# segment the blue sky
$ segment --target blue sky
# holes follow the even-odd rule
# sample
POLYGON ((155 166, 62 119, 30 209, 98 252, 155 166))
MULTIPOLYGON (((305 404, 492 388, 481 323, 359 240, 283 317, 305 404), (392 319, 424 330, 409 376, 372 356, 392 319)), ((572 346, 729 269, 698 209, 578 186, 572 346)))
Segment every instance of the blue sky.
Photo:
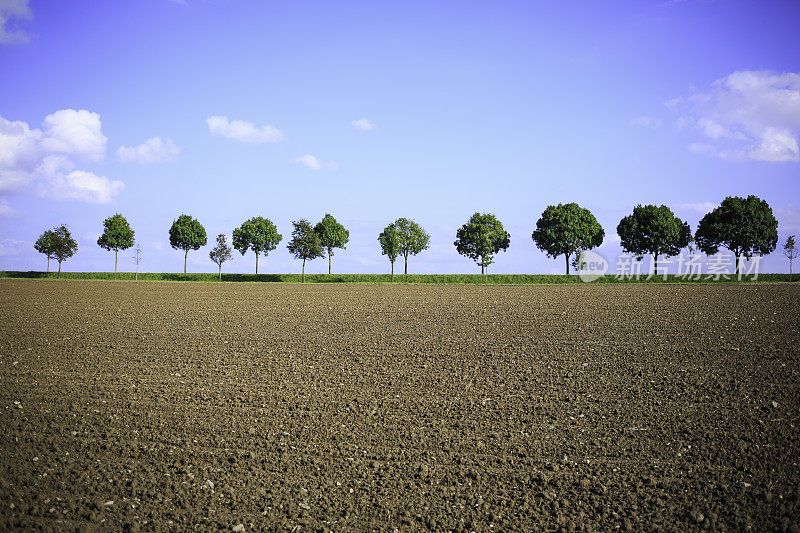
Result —
MULTIPOLYGON (((182 271, 182 253, 169 248, 168 227, 183 212, 198 218, 209 234, 209 245, 188 255, 190 271, 216 271, 208 256, 215 234, 230 232, 248 217, 266 216, 276 223, 285 240, 260 265, 261 272, 296 272, 299 268, 286 249, 293 220, 305 217, 315 223, 328 211, 351 230, 351 243, 333 257, 334 272, 383 272, 389 269, 376 240, 382 228, 397 217, 413 218, 431 233, 431 248, 410 261, 411 273, 480 272, 473 262, 458 255, 452 245, 456 230, 475 211, 495 213, 511 234, 511 246, 489 270, 499 273, 562 273, 563 259, 547 259, 529 237, 546 205, 573 201, 593 211, 608 235, 600 251, 613 264, 619 251, 615 225, 639 203, 666 204, 693 226, 726 196, 755 194, 771 203, 778 219, 780 239, 800 232, 800 52, 797 45, 800 2, 710 0, 605 2, 288 2, 199 0, 81 1, 0 0, 0 270, 42 270, 46 260, 31 247, 41 231, 66 222, 79 242, 79 253, 63 265, 67 271, 113 270, 113 255, 96 246, 103 219, 119 211, 129 220, 143 249, 142 271, 182 271)), ((778 249, 762 261, 762 271, 786 272, 789 263, 778 249)), ((225 272, 253 272, 255 257, 236 253, 225 272)), ((134 270, 129 251, 120 253, 120 270, 134 270)), ((326 260, 309 262, 308 272, 326 272, 326 260)))

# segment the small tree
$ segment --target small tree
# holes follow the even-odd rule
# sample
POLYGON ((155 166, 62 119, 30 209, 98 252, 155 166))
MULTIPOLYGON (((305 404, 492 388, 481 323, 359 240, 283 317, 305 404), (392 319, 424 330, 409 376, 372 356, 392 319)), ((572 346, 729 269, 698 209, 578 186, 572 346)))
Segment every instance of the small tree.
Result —
POLYGON ((130 227, 128 222, 120 213, 105 219, 103 223, 104 227, 104 231, 96 243, 101 247, 109 251, 115 251, 115 274, 117 270, 118 251, 130 248, 134 243, 134 232, 130 227))
POLYGON ((47 259, 47 272, 49 273, 50 260, 55 258, 54 240, 55 236, 53 230, 47 230, 41 234, 35 243, 34 248, 40 253, 46 255, 47 259))
POLYGON ((320 222, 314 227, 314 231, 319 235, 321 244, 326 251, 329 261, 329 265, 328 274, 331 275, 331 259, 334 254, 333 249, 338 248, 345 249, 345 246, 349 240, 349 231, 336 221, 334 217, 327 213, 320 222))
POLYGON ((216 239, 216 246, 209 252, 209 256, 212 261, 218 265, 219 269, 219 281, 221 281, 221 269, 224 262, 232 259, 232 254, 230 246, 227 245, 225 234, 219 234, 216 239))
POLYGON ((784 253, 790 262, 790 276, 792 273, 792 263, 793 259, 797 257, 797 252, 795 246, 795 235, 789 235, 784 245, 784 253))
POLYGON ((531 236, 536 246, 550 257, 554 259, 561 255, 565 255, 566 273, 569 276, 569 261, 571 256, 578 256, 580 252, 594 248, 603 243, 604 231, 591 212, 575 203, 548 206, 541 215, 531 236))
POLYGON ((71 257, 78 251, 78 244, 72 237, 66 225, 61 225, 53 230, 53 251, 54 257, 58 262, 59 266, 58 273, 58 277, 60 280, 61 266, 62 262, 71 257))
POLYGON ((169 232, 171 246, 175 249, 180 249, 185 252, 184 269, 184 274, 187 270, 188 250, 197 250, 208 243, 205 228, 195 219, 188 215, 182 214, 173 223, 169 232))
POLYGON ((275 249, 282 239, 282 235, 278 233, 276 226, 268 219, 261 217, 255 217, 246 221, 238 228, 233 231, 233 247, 243 255, 250 249, 254 251, 256 258, 255 269, 255 273, 258 274, 258 259, 261 252, 266 256, 271 251, 275 249))
POLYGON ((481 274, 488 273, 488 265, 493 263, 493 258, 498 252, 507 250, 510 245, 510 234, 504 230, 502 223, 492 214, 484 214, 474 213, 467 223, 457 230, 456 237, 454 244, 459 254, 463 255, 472 259, 481 267, 481 274))
POLYGON ((311 260, 324 256, 324 251, 318 235, 310 224, 305 218, 300 220, 292 222, 294 229, 292 235, 292 239, 287 246, 288 250, 293 254, 295 258, 303 260, 301 282, 304 282, 304 269, 306 260, 311 260))
POLYGON ((735 274, 739 275, 739 265, 741 256, 745 256, 748 260, 754 255, 766 255, 775 250, 778 240, 777 228, 778 224, 768 203, 751 194, 748 198, 734 197, 726 197, 720 205, 701 219, 695 237, 699 250, 708 255, 715 255, 721 246, 727 247, 735 256, 736 264, 735 274))
POLYGON ((134 249, 132 258, 136 266, 135 275, 135 280, 138 281, 138 272, 140 263, 142 259, 142 250, 140 245, 141 244, 137 242, 134 249))
POLYGON ((674 215, 670 208, 664 205, 659 206, 651 205, 637 205, 634 209, 632 214, 623 218, 617 226, 617 233, 621 240, 621 245, 624 251, 637 255, 640 260, 643 255, 653 255, 654 260, 653 271, 657 272, 658 255, 671 256, 676 255, 691 242, 692 237, 690 225, 674 215))
POLYGON ((390 223, 379 235, 378 238, 382 251, 382 255, 387 255, 391 264, 391 279, 393 282, 393 266, 400 252, 400 247, 398 233, 394 223, 390 223))
POLYGON ((404 274, 408 275, 408 259, 409 255, 416 255, 429 247, 430 236, 423 228, 414 221, 403 218, 399 218, 393 223, 397 233, 399 255, 404 256, 404 274))

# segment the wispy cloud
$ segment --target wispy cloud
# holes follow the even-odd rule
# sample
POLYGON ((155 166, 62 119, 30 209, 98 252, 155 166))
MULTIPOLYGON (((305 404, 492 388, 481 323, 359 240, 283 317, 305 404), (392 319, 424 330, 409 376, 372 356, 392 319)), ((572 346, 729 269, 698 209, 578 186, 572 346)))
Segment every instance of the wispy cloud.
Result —
POLYGON ((630 126, 640 128, 649 128, 656 129, 661 127, 662 123, 660 119, 655 118, 647 116, 640 116, 630 121, 630 126))
POLYGON ((697 202, 693 203, 682 203, 674 204, 674 209, 678 211, 687 211, 699 213, 704 214, 709 212, 717 208, 719 204, 712 202, 697 202))
POLYGON ((9 216, 16 214, 16 210, 12 209, 9 205, 6 199, 0 199, 0 217, 9 216))
POLYGON ((670 100, 668 106, 682 113, 676 125, 681 129, 689 127, 704 139, 688 146, 694 152, 709 153, 725 159, 773 162, 800 162, 800 148, 797 141, 800 136, 800 73, 777 73, 766 71, 737 71, 713 83, 709 90, 670 100))
POLYGON ((0 242, 0 256, 11 256, 20 255, 23 251, 25 243, 24 241, 12 239, 2 239, 0 242))
POLYGON ((20 29, 16 26, 20 20, 28 20, 32 18, 32 13, 28 4, 28 0, 0 0, 0 43, 5 44, 21 44, 30 41, 30 35, 25 31, 20 29))
POLYGON ((284 132, 271 125, 265 125, 258 127, 251 123, 246 121, 238 120, 229 121, 226 116, 210 116, 206 120, 210 133, 214 135, 218 135, 241 142, 253 144, 271 143, 285 140, 286 136, 284 132))
POLYGON ((322 162, 316 157, 310 154, 306 154, 293 160, 294 162, 302 165, 312 170, 320 170, 325 169, 330 170, 334 170, 338 168, 338 163, 332 161, 322 162))
POLYGON ((150 164, 165 163, 174 160, 180 152, 176 144, 170 139, 162 139, 159 137, 152 137, 140 145, 133 147, 120 146, 117 151, 118 158, 122 162, 133 162, 145 165, 150 164))
POLYGON ((374 129, 374 124, 369 120, 365 118, 354 120, 351 121, 351 125, 357 129, 364 131, 370 131, 374 129))

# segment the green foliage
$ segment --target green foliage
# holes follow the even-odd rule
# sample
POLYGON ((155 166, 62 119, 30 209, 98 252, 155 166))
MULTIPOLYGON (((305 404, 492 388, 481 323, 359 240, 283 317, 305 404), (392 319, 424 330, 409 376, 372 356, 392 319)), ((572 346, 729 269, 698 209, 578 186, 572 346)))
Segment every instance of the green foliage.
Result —
POLYGON ((430 236, 421 226, 414 221, 404 218, 398 218, 393 224, 396 232, 398 249, 399 254, 403 256, 405 261, 404 274, 408 274, 408 257, 416 255, 429 247, 430 236))
POLYGON ((385 255, 389 258, 391 266, 391 278, 393 281, 393 265, 400 252, 400 246, 399 237, 395 223, 391 223, 379 234, 378 238, 382 251, 382 255, 385 255))
POLYGON ((115 273, 117 270, 117 261, 118 251, 127 249, 133 246, 134 242, 134 232, 130 227, 128 222, 120 213, 105 219, 103 223, 104 227, 104 232, 98 239, 97 244, 106 250, 115 252, 115 273))
POLYGON ((261 217, 255 217, 246 221, 238 228, 233 231, 233 247, 243 255, 251 248, 256 256, 256 275, 258 272, 258 256, 262 253, 266 256, 271 251, 275 249, 282 239, 282 235, 278 233, 276 226, 268 219, 261 217))
POLYGON ((454 244, 459 254, 466 256, 475 261, 480 266, 483 274, 488 265, 492 264, 494 255, 502 251, 507 250, 510 245, 510 234, 504 230, 502 223, 492 214, 484 214, 474 213, 467 223, 457 230, 456 237, 454 244))
POLYGON ((548 206, 544 211, 537 222, 537 227, 532 233, 532 238, 538 248, 543 251, 550 257, 554 258, 565 254, 566 274, 569 275, 569 256, 577 255, 582 251, 591 249, 601 245, 605 235, 604 230, 591 212, 575 203, 548 206))
POLYGON ((329 269, 328 273, 331 274, 331 258, 334 254, 334 248, 346 249, 346 245, 349 240, 349 232, 344 226, 337 222, 335 218, 329 214, 325 214, 322 220, 314 226, 314 230, 319 236, 322 247, 327 251, 329 262, 329 269))
POLYGON ((195 219, 188 215, 182 214, 173 223, 169 232, 171 246, 175 249, 179 249, 184 250, 185 254, 184 273, 186 272, 186 264, 189 250, 197 250, 208 243, 205 228, 195 219))
POLYGON ((723 245, 736 255, 738 271, 738 258, 742 255, 749 259, 754 255, 766 255, 775 250, 778 240, 777 228, 778 224, 768 203, 751 194, 748 198, 734 197, 726 197, 720 205, 702 218, 695 234, 695 239, 700 250, 707 255, 715 255, 723 245))
POLYGON ((623 218, 618 225, 617 232, 621 239, 622 248, 627 252, 637 255, 640 260, 643 255, 652 254, 657 262, 658 255, 669 256, 675 256, 692 241, 691 229, 688 224, 679 218, 665 205, 658 206, 652 205, 637 205, 634 209, 632 214, 623 218))
POLYGON ((292 239, 287 246, 288 250, 295 258, 303 260, 303 265, 301 281, 305 280, 304 269, 306 260, 311 260, 324 256, 324 251, 319 236, 306 218, 301 220, 292 222, 294 228, 292 235, 292 239))
POLYGON ((43 254, 47 257, 47 272, 49 272, 49 263, 51 259, 55 259, 55 235, 53 230, 47 230, 42 233, 34 244, 35 250, 43 254))
POLYGON ((789 235, 784 245, 784 254, 790 261, 790 275, 792 272, 792 265, 793 259, 797 257, 797 253, 795 245, 795 235, 789 235))
POLYGON ((219 234, 216 239, 216 246, 209 252, 209 256, 212 261, 218 265, 219 269, 219 279, 221 282, 221 269, 224 262, 232 259, 232 251, 230 247, 227 243, 225 234, 219 234))

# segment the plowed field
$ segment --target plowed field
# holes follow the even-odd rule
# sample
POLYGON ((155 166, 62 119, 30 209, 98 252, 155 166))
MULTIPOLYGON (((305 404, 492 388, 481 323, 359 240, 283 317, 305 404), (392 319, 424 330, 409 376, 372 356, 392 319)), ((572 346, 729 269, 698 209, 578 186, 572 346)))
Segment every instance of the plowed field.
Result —
POLYGON ((3 280, 0 290, 0 529, 227 530, 558 530, 694 530, 799 530, 800 516, 800 284, 678 285, 474 286, 226 284, 3 280))

